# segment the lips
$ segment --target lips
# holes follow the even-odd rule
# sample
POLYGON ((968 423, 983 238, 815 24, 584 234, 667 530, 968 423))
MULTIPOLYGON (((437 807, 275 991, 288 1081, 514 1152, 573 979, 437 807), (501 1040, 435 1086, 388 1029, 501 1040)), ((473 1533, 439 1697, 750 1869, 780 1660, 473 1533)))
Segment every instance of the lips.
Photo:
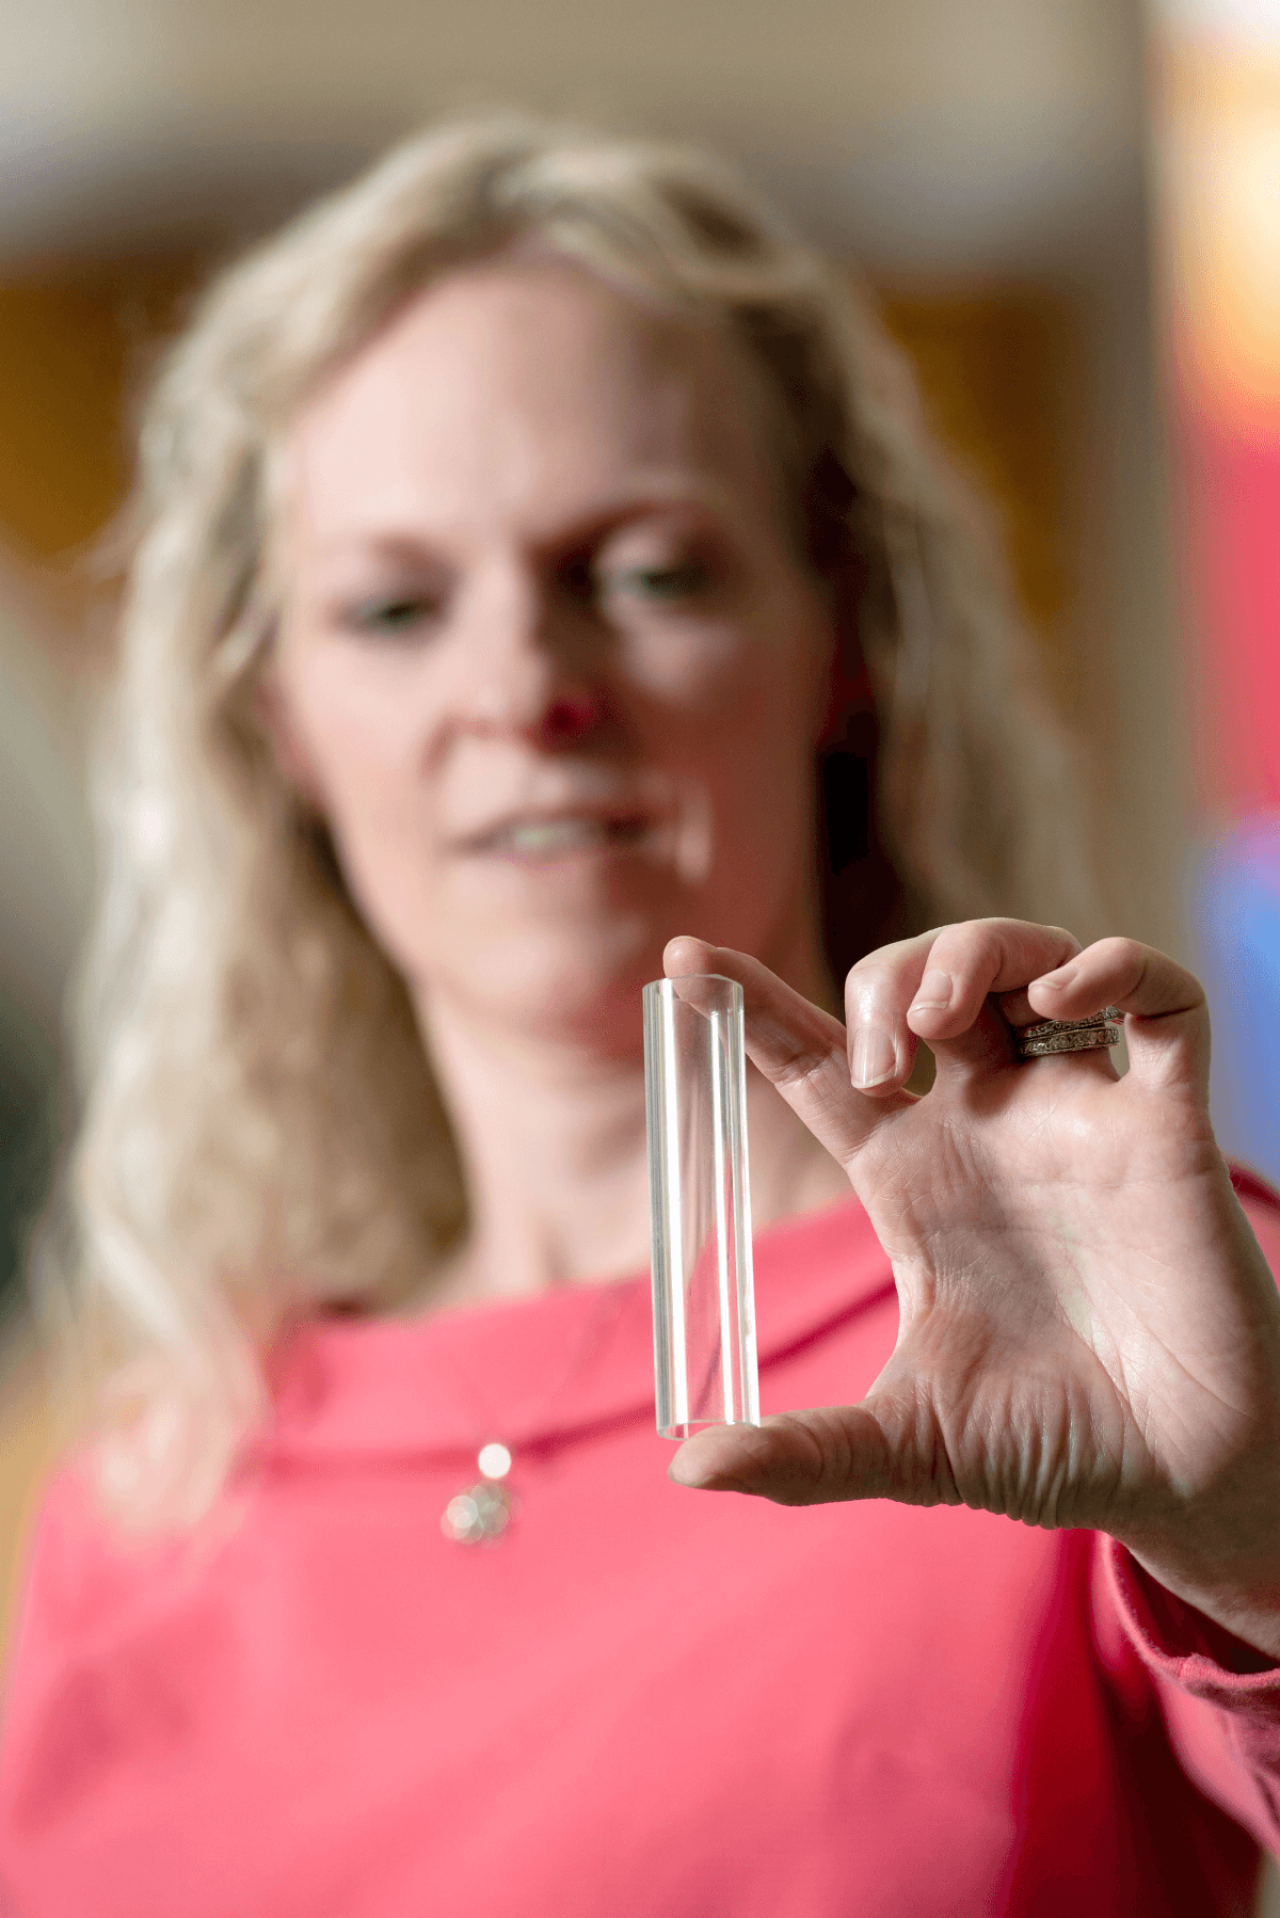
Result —
POLYGON ((532 862, 545 862, 587 854, 623 849, 637 845, 651 828, 650 816, 632 812, 616 814, 568 812, 544 815, 515 815, 458 842, 457 850, 465 854, 532 862))

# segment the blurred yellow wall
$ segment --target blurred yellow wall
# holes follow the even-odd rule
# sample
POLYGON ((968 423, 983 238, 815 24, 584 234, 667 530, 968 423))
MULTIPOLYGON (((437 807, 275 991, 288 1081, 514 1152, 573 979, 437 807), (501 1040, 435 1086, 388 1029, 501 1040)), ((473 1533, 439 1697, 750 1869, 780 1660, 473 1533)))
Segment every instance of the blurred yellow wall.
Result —
MULTIPOLYGON (((199 273, 190 259, 98 262, 0 284, 0 544, 28 563, 39 588, 61 615, 71 652, 66 663, 90 665, 85 625, 101 630, 87 615, 101 587, 92 546, 126 496, 134 406, 162 340, 199 273)), ((881 288, 882 316, 916 364, 933 422, 963 465, 993 497, 1007 534, 1010 558, 1024 606, 1047 644, 1068 596, 1071 567, 1066 529, 1069 410, 1062 402, 1063 368, 1071 359, 1072 310, 1059 296, 1019 283, 942 288, 889 283, 881 288)))

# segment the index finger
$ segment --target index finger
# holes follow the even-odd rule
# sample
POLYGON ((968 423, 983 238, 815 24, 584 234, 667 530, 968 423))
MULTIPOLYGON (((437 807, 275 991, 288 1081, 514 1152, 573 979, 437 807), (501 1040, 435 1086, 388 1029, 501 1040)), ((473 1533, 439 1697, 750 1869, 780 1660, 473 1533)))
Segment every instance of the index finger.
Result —
POLYGON ((872 1100, 853 1090, 849 1074, 845 1029, 839 1020, 802 997, 755 958, 687 936, 669 941, 664 954, 664 969, 670 978, 711 971, 735 979, 743 989, 746 1051, 754 1064, 838 1162, 846 1165, 887 1109, 914 1102, 908 1094, 889 1100, 872 1100))

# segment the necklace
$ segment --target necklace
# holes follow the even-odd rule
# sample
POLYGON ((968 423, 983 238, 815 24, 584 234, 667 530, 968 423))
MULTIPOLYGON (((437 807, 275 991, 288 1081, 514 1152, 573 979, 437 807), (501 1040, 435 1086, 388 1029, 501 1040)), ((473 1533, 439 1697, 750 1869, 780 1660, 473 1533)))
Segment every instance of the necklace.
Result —
MULTIPOLYGON (((519 1500, 507 1480, 514 1462, 512 1443, 491 1436, 480 1444, 475 1459, 480 1478, 449 1498, 440 1521, 444 1536, 455 1544, 469 1546, 498 1543, 519 1511, 519 1500)), ((520 1419, 510 1417, 505 1421, 509 1435, 522 1428, 532 1432, 595 1354, 619 1314, 631 1288, 624 1283, 605 1284, 580 1336, 571 1348, 568 1366, 554 1379, 550 1391, 540 1395, 520 1419)), ((477 1429, 493 1432, 496 1426, 473 1382, 454 1359, 453 1372, 474 1413, 479 1413, 477 1429)))
POLYGON ((515 1514, 516 1502, 513 1492, 504 1482, 513 1462, 509 1448, 500 1441, 490 1441, 481 1446, 477 1456, 477 1466, 481 1476, 478 1482, 450 1498, 442 1515, 441 1526, 445 1536, 453 1542, 466 1545, 496 1542, 506 1530, 515 1514))

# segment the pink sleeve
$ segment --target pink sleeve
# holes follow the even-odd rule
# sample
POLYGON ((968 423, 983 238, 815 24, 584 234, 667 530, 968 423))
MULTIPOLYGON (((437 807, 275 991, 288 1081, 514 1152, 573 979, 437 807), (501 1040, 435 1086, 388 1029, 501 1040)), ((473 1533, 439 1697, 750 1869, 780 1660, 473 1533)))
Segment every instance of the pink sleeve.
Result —
MULTIPOLYGON (((1267 1849, 1280 1853, 1280 1668, 1165 1590, 1115 1540, 1099 1537, 1094 1586, 1095 1613, 1104 1661, 1122 1690, 1153 1683, 1173 1750, 1184 1772, 1201 1791, 1244 1826, 1267 1849)), ((1233 1174, 1233 1181, 1272 1269, 1280 1276, 1280 1199, 1250 1174, 1233 1174)))
POLYGON ((1269 1850, 1280 1853, 1280 1670, 1155 1583, 1116 1541, 1100 1537, 1095 1583, 1095 1612, 1106 1662, 1123 1689, 1133 1691, 1134 1664, 1156 1692, 1172 1751, 1189 1779, 1269 1850))

